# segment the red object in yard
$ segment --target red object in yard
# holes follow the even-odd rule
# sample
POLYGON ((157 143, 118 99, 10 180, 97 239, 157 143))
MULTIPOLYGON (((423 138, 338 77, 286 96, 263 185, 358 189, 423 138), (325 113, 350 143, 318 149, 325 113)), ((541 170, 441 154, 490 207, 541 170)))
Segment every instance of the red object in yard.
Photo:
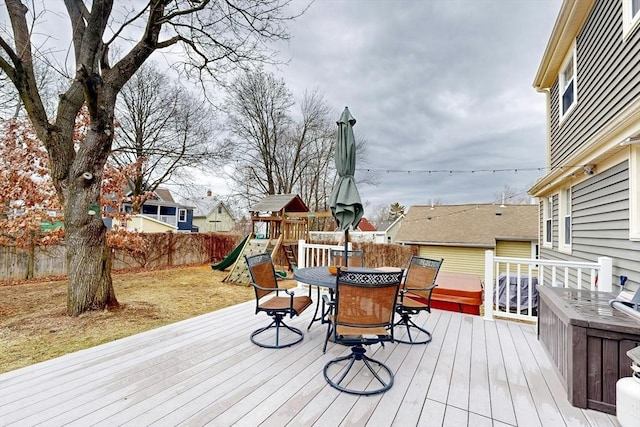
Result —
POLYGON ((438 275, 436 280, 437 286, 433 291, 431 304, 431 308, 446 310, 478 315, 480 314, 480 307, 483 302, 483 289, 481 279, 477 276, 469 274, 445 272, 441 271, 438 275))

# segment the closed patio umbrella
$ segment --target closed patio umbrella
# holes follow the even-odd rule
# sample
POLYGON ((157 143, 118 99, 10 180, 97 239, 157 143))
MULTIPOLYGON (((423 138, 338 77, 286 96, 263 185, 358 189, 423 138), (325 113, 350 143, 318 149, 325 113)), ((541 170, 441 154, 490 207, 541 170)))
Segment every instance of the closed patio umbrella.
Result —
POLYGON ((356 121, 346 106, 337 123, 338 131, 335 152, 335 162, 338 178, 330 196, 329 205, 339 230, 345 230, 345 266, 348 265, 347 253, 348 247, 348 229, 357 227, 363 215, 363 208, 354 177, 356 166, 356 145, 353 130, 356 121))

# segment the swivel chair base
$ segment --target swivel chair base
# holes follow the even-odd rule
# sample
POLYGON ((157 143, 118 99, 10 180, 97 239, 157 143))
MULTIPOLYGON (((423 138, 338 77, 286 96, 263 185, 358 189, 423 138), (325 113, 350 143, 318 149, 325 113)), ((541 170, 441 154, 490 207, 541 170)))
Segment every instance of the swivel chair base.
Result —
POLYGON ((283 322, 281 317, 275 317, 273 321, 267 326, 256 330, 251 334, 250 338, 253 343, 264 348, 272 348, 276 349, 289 347, 298 343, 303 340, 304 334, 300 329, 288 326, 283 322), (274 340, 274 344, 268 344, 264 341, 261 341, 257 339, 260 335, 268 332, 272 330, 275 334, 275 337, 270 337, 269 340, 274 340), (288 331, 287 337, 283 340, 280 333, 288 331))
POLYGON ((419 326, 413 322, 408 314, 402 314, 400 320, 394 324, 394 329, 402 326, 406 326, 407 335, 408 339, 398 338, 398 332, 401 330, 396 329, 396 336, 394 337, 394 341, 407 344, 424 344, 429 343, 432 339, 432 334, 427 330, 419 326), (415 334, 416 338, 421 334, 427 337, 424 339, 416 340, 411 332, 412 328, 417 330, 415 334))
MULTIPOLYGON (((392 387, 394 380, 394 375, 390 368, 380 362, 365 355, 366 350, 360 344, 352 347, 351 354, 334 359, 328 362, 325 366, 323 372, 325 379, 332 387, 344 392, 357 395, 369 395, 378 394, 387 391, 392 387), (356 361, 362 361, 364 365, 372 375, 371 384, 379 383, 379 387, 372 389, 366 388, 363 390, 349 388, 341 385, 354 365, 356 361), (330 376, 329 372, 332 366, 348 359, 347 366, 338 370, 335 375, 330 376)), ((361 369, 357 366, 356 369, 361 369)))

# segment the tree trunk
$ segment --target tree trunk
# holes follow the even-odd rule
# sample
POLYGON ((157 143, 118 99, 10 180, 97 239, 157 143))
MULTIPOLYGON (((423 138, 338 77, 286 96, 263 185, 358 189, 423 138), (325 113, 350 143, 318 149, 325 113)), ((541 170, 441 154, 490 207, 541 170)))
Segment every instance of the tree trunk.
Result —
POLYGON ((76 200, 68 199, 65 208, 65 236, 67 253, 66 257, 68 276, 67 314, 76 316, 88 310, 117 306, 118 304, 112 284, 111 273, 111 252, 106 243, 106 228, 102 220, 99 210, 97 214, 89 215, 89 207, 82 209, 70 209, 73 205, 78 205, 77 200, 82 197, 81 193, 77 193, 76 200))
POLYGON ((97 215, 90 207, 74 209, 74 206, 84 205, 77 200, 83 197, 81 191, 67 199, 65 209, 65 236, 67 253, 66 257, 68 276, 67 314, 76 316, 86 311, 119 306, 113 289, 111 275, 111 250, 107 247, 106 234, 106 228, 102 220, 99 209, 97 215), (91 216, 89 212, 95 213, 91 216))
POLYGON ((67 314, 75 316, 89 310, 97 310, 118 306, 111 278, 111 252, 107 245, 106 228, 102 219, 100 203, 103 169, 110 146, 110 133, 98 130, 105 127, 98 124, 93 126, 80 146, 68 176, 61 187, 64 193, 65 238, 67 253, 66 257, 68 276, 67 314))

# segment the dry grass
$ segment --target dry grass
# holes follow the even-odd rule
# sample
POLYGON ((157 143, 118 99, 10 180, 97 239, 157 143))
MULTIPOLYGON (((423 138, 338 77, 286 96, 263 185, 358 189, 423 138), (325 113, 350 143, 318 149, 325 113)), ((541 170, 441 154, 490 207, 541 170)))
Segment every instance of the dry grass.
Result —
MULTIPOLYGON (((59 281, 13 284, 0 284, 0 373, 12 370, 100 344, 250 300, 254 296, 252 287, 221 282, 227 273, 212 270, 209 265, 121 274, 114 274, 113 279, 116 295, 121 305, 119 309, 90 312, 75 318, 66 315, 66 281, 59 281)), ((285 287, 292 287, 296 282, 286 282, 285 287)))

